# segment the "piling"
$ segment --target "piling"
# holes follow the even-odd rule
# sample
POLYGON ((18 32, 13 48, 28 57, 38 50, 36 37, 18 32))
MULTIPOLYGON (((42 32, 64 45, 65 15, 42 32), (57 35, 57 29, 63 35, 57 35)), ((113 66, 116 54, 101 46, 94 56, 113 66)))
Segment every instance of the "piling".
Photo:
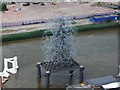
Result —
POLYGON ((69 73, 69 85, 72 85, 73 75, 73 70, 70 70, 69 73))
POLYGON ((118 65, 118 73, 117 78, 119 82, 120 80, 120 65, 118 65))
POLYGON ((49 88, 50 88, 50 71, 46 71, 45 78, 46 76, 46 81, 45 85, 47 86, 44 87, 49 88))
POLYGON ((38 62, 36 66, 37 68, 37 78, 41 78, 41 62, 38 62))
POLYGON ((80 66, 79 71, 79 83, 82 83, 84 78, 83 74, 83 70, 86 69, 82 66, 80 66))

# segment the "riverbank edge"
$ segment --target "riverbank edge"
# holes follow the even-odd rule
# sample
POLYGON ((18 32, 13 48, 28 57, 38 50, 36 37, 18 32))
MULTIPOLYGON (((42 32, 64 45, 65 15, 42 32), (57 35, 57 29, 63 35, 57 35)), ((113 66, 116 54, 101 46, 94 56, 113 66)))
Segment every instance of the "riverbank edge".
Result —
MULTIPOLYGON (((3 35, 0 37, 0 41, 2 42, 6 42, 11 41, 20 40, 32 38, 40 37, 51 36, 52 34, 53 33, 47 30, 48 29, 44 29, 42 30, 38 30, 29 32, 25 32, 13 34, 3 35)), ((109 23, 94 24, 84 25, 75 26, 73 27, 76 32, 80 32, 89 31, 99 30, 105 28, 120 27, 120 24, 116 22, 111 22, 109 23)))

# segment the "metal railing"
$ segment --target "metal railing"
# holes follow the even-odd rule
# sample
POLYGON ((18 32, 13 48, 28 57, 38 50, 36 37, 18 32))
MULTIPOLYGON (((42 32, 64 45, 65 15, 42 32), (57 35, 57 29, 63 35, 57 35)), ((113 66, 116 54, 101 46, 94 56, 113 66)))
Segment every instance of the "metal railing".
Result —
MULTIPOLYGON (((46 23, 51 20, 53 19, 37 19, 35 20, 22 21, 16 22, 12 22, 4 23, 3 21, 2 26, 2 28, 8 27, 21 26, 27 25, 38 24, 46 23)), ((89 18, 95 16, 101 16, 114 14, 116 13, 100 13, 98 14, 92 14, 86 15, 72 16, 66 16, 66 20, 77 20, 89 18)))

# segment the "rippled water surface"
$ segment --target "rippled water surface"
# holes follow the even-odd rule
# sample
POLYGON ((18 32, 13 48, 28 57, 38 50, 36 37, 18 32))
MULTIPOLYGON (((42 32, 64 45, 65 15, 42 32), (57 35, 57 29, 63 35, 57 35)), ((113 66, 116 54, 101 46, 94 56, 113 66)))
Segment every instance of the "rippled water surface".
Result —
MULTIPOLYGON (((110 29, 106 29, 95 31, 85 32, 81 32, 77 34, 75 34, 75 38, 76 52, 75 59, 79 64, 84 66, 85 67, 84 74, 84 78, 85 80, 91 78, 99 77, 107 75, 112 75, 116 76, 118 72, 118 48, 118 29, 120 28, 112 28, 110 29)), ((42 62, 44 59, 43 53, 45 53, 42 51, 43 41, 46 39, 44 38, 33 38, 35 39, 31 39, 16 41, 11 42, 3 43, 2 50, 3 48, 3 58, 8 57, 12 57, 15 55, 19 56, 18 57, 18 62, 20 67, 17 75, 11 75, 7 83, 5 84, 7 88, 31 88, 44 87, 45 85, 45 77, 43 76, 41 80, 38 80, 36 76, 36 63, 40 61, 42 62)), ((51 87, 65 87, 65 83, 66 85, 68 82, 68 75, 67 75, 63 72, 56 74, 51 74, 51 79, 50 77, 51 83, 51 87)), ((74 74, 74 79, 73 83, 78 83, 78 73, 74 74)))

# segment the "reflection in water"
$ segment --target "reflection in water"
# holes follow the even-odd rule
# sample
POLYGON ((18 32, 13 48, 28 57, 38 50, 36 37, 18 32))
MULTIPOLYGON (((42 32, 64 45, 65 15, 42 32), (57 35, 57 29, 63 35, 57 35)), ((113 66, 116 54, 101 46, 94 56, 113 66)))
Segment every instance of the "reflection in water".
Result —
MULTIPOLYGON (((84 72, 84 77, 85 79, 99 77, 107 75, 117 75, 118 71, 117 72, 118 54, 118 28, 113 28, 115 29, 110 29, 87 32, 82 32, 78 34, 75 35, 75 39, 77 54, 76 52, 75 60, 81 65, 85 66, 86 68, 84 72)), ((42 42, 46 39, 44 38, 33 38, 35 39, 31 39, 16 41, 11 42, 3 43, 3 58, 8 57, 12 57, 16 55, 18 56, 18 60, 20 68, 17 75, 11 75, 6 85, 9 88, 31 88, 44 87, 45 81, 45 77, 41 78, 41 82, 40 80, 37 80, 36 73, 36 67, 35 67, 37 62, 40 61, 42 62, 44 58, 43 56, 42 47, 44 43, 42 42)), ((65 76, 63 71, 63 75, 54 75, 52 74, 50 79, 51 87, 65 87, 65 84, 68 83, 68 79, 66 74, 65 76)), ((75 74, 74 75, 74 83, 78 83, 78 73, 77 73, 75 74)))

